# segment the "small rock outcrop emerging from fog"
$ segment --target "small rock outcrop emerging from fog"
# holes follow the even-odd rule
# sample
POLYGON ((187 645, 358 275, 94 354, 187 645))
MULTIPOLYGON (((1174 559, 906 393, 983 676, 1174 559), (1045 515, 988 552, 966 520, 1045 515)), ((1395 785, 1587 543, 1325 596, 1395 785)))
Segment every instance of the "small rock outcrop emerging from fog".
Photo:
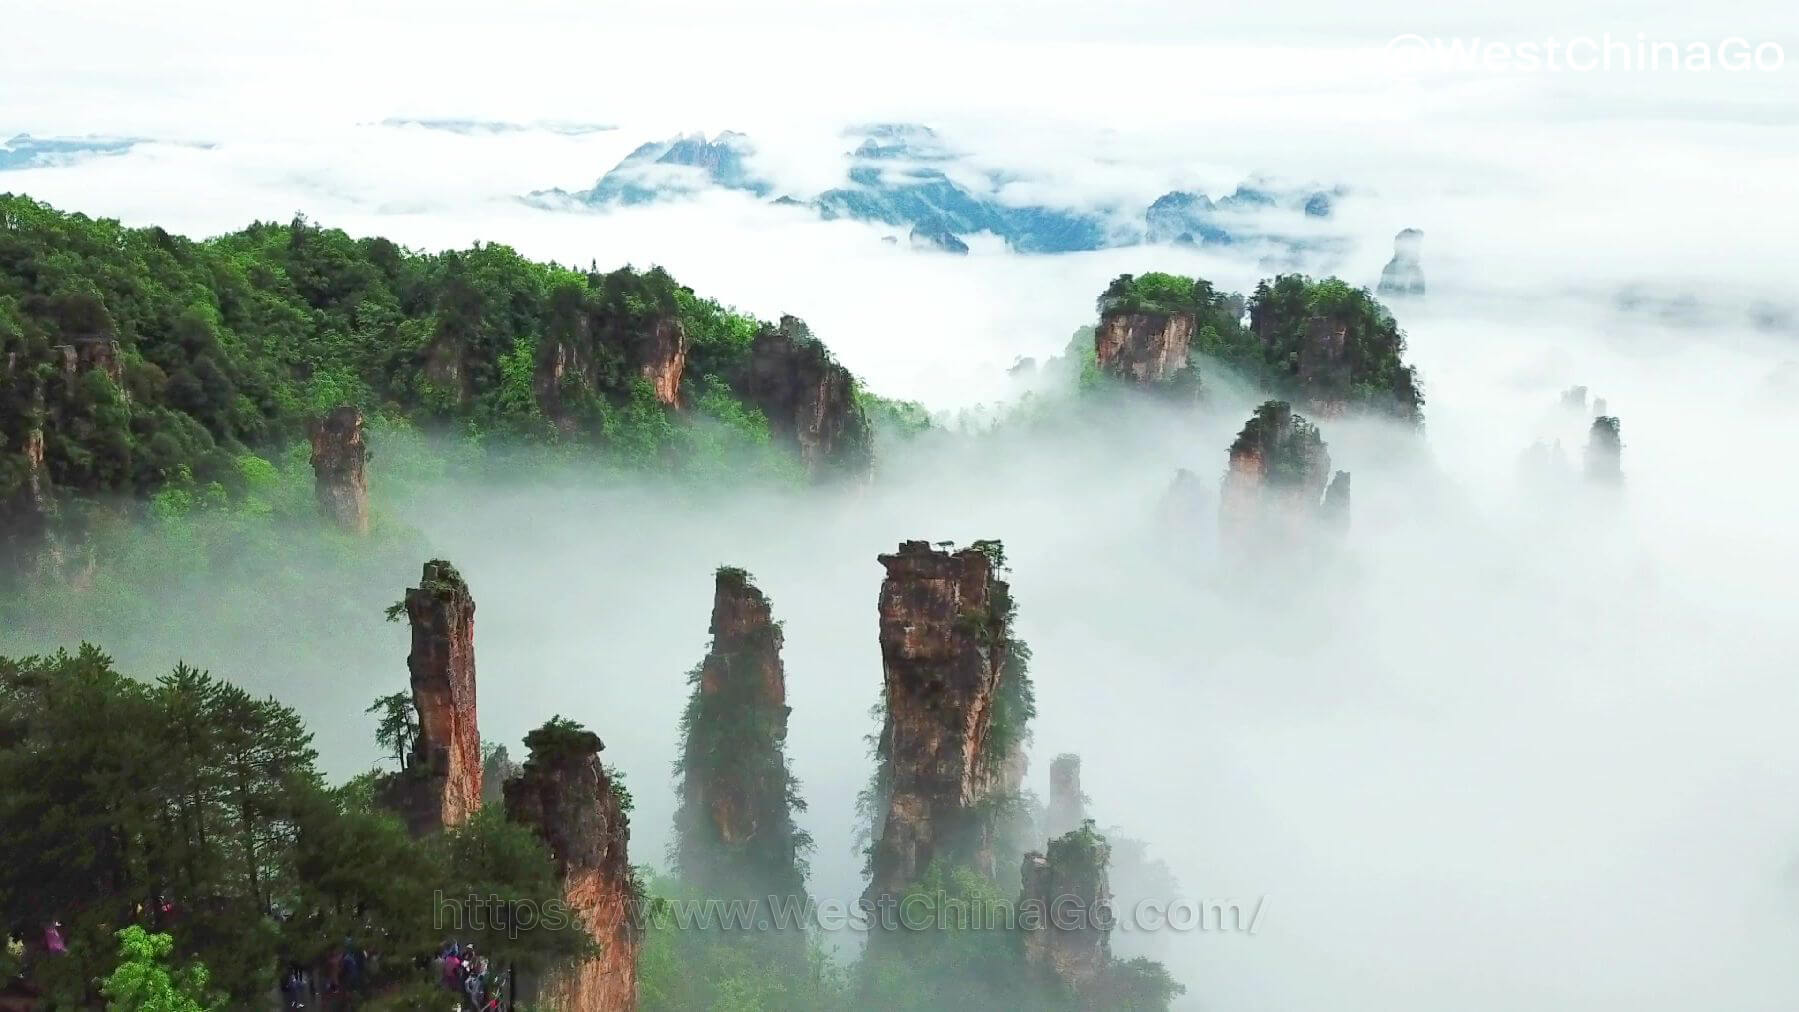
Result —
POLYGON ((1350 524, 1351 508, 1351 477, 1348 471, 1337 471, 1326 489, 1321 507, 1321 518, 1326 526, 1335 530, 1347 530, 1350 524))
POLYGON ((833 359, 824 345, 812 335, 804 322, 792 316, 783 316, 778 327, 763 329, 753 340, 748 363, 734 384, 740 395, 763 411, 775 436, 796 446, 808 474, 817 479, 835 476, 860 477, 869 473, 873 462, 872 429, 856 397, 856 383, 849 371, 833 359))
POLYGON ((710 628, 713 642, 704 660, 692 673, 693 692, 683 716, 683 746, 677 769, 680 778, 675 862, 682 879, 715 895, 734 894, 762 899, 771 896, 797 896, 804 890, 799 856, 807 841, 794 825, 793 812, 803 809, 784 751, 790 709, 786 703, 781 626, 773 619, 770 603, 742 569, 724 567, 717 570, 710 628))
POLYGON ((629 822, 612 778, 598 757, 604 747, 599 737, 570 721, 556 717, 524 739, 530 753, 519 775, 505 783, 503 791, 507 820, 532 828, 550 851, 570 909, 579 916, 599 950, 594 958, 536 976, 520 975, 520 998, 532 1006, 576 1012, 619 1012, 636 1008, 637 959, 641 940, 636 918, 642 900, 629 863, 629 822))
POLYGON ((987 838, 976 809, 1002 775, 989 767, 988 738, 1008 661, 1010 608, 1009 586, 995 576, 996 560, 978 546, 951 553, 921 541, 909 541, 879 559, 887 573, 878 598, 886 717, 878 747, 884 810, 877 813, 865 903, 899 895, 938 858, 979 867, 987 838))
POLYGON ((1624 481, 1621 463, 1622 445, 1619 418, 1602 415, 1594 419, 1589 431, 1589 437, 1585 455, 1585 473, 1589 482, 1606 486, 1618 486, 1624 481))
POLYGON ((412 695, 420 719, 411 762, 396 782, 394 804, 417 835, 465 823, 480 806, 483 792, 483 767, 477 719, 474 632, 475 605, 464 580, 449 562, 435 560, 425 563, 419 587, 408 590, 402 604, 411 626, 412 644, 408 658, 412 695))
POLYGON ((1087 799, 1081 788, 1081 760, 1078 754, 1064 753, 1055 757, 1050 766, 1050 784, 1048 805, 1045 811, 1045 834, 1051 838, 1058 837, 1080 827, 1087 819, 1086 805, 1087 799))
POLYGON ((1189 313, 1159 313, 1118 311, 1104 314, 1095 333, 1095 350, 1098 367, 1102 372, 1136 385, 1157 385, 1169 382, 1187 370, 1196 317, 1189 313))
POLYGON ((1283 401, 1269 401, 1259 407, 1229 449, 1229 460, 1221 495, 1220 519, 1222 534, 1241 541, 1298 534, 1305 524, 1324 519, 1334 526, 1348 526, 1349 473, 1337 471, 1328 494, 1325 486, 1332 473, 1330 455, 1318 429, 1283 401))
POLYGON ((1026 960, 1053 973, 1081 999, 1084 1007, 1098 1008, 1112 961, 1109 941, 1113 922, 1107 878, 1110 848, 1089 822, 1050 841, 1046 853, 1027 853, 1022 864, 1019 914, 1026 960))
POLYGON ((1384 268, 1377 289, 1377 294, 1386 297, 1423 297, 1426 293, 1426 284, 1421 262, 1421 249, 1424 232, 1414 228, 1406 228, 1396 234, 1394 255, 1384 268))
POLYGON ((368 453, 363 437, 363 415, 354 406, 339 406, 311 426, 311 463, 315 476, 315 494, 322 513, 345 532, 365 535, 369 529, 369 504, 365 469, 368 453))

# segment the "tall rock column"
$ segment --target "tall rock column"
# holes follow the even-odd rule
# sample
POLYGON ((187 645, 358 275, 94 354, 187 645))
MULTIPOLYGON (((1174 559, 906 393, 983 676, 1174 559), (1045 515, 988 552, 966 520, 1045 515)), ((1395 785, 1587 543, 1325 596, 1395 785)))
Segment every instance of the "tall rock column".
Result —
POLYGON ((1095 334, 1095 349, 1098 366, 1103 372, 1137 385, 1156 385, 1168 382, 1187 369, 1196 317, 1188 313, 1161 314, 1136 312, 1114 312, 1103 315, 1095 334))
POLYGON ((1595 418, 1591 424, 1585 458, 1585 474, 1590 482, 1605 486, 1617 486, 1623 483, 1621 460, 1622 445, 1619 419, 1614 416, 1601 415, 1595 418))
POLYGON ((463 579, 450 562, 435 560, 425 563, 419 586, 407 591, 403 605, 411 625, 412 645, 408 660, 412 693, 420 721, 413 761, 405 777, 407 795, 402 806, 410 826, 419 833, 463 824, 478 808, 482 798, 483 768, 477 719, 474 638, 475 604, 463 579))
POLYGON ((322 512, 343 530, 355 534, 367 534, 369 527, 369 508, 365 465, 369 454, 363 439, 363 416, 354 406, 339 406, 313 425, 311 431, 311 465, 315 474, 315 494, 322 512))
POLYGON ((626 1012, 636 1007, 637 960, 641 939, 635 918, 640 901, 628 855, 629 825, 612 780, 598 757, 604 746, 599 737, 570 721, 555 718, 525 738, 529 754, 520 775, 506 782, 503 791, 507 820, 532 828, 552 853, 568 906, 578 915, 599 949, 594 958, 535 977, 520 977, 520 998, 535 1007, 573 1012, 626 1012))
POLYGON ((995 576, 995 560, 978 547, 949 553, 922 541, 909 541, 879 559, 887 573, 878 598, 886 717, 879 748, 880 776, 886 800, 870 856, 871 881, 863 897, 868 903, 899 894, 922 875, 934 858, 974 861, 986 840, 975 809, 997 779, 987 742, 1008 661, 1010 608, 1009 587, 995 576))
POLYGON ((1111 966, 1110 935, 1113 924, 1107 876, 1111 848, 1089 823, 1050 841, 1047 852, 1026 854, 1021 872, 1020 923, 1024 930, 1025 959, 1052 972, 1080 997, 1084 1007, 1097 1008, 1111 966))
POLYGON ((1087 820, 1086 799, 1081 786, 1081 758, 1074 753, 1062 753, 1053 760, 1050 767, 1050 786, 1048 803, 1045 814, 1046 835, 1052 839, 1080 827, 1087 820))
POLYGON ((786 703, 781 626, 773 619, 770 603, 744 570, 722 566, 716 573, 710 626, 711 648, 691 676, 694 689, 684 713, 675 857, 682 879, 706 889, 708 895, 797 896, 804 890, 798 859, 806 838, 795 829, 793 811, 803 810, 784 750, 790 710, 786 703))

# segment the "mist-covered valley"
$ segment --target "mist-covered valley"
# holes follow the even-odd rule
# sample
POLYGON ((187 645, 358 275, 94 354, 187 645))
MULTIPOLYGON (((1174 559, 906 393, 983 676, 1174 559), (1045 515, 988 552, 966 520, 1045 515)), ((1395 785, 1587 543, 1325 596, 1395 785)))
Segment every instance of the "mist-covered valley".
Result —
POLYGON ((912 540, 975 548, 1017 613, 979 636, 956 624, 938 680, 1027 644, 1035 711, 1022 749, 997 761, 919 759, 903 779, 959 765, 978 884, 915 868, 908 887, 1020 899, 1019 843, 1054 851, 1052 762, 1076 753, 1086 813, 1107 842, 1118 923, 1067 948, 1102 962, 1073 970, 1009 933, 905 951, 878 931, 822 930, 770 950, 660 929, 582 950, 569 932, 479 933, 494 988, 529 981, 571 1009, 1152 1008, 1234 1011, 1799 1008, 1799 768, 1791 611, 1799 340, 1791 278, 1794 73, 1524 73, 1496 67, 1395 66, 1387 39, 1413 33, 1523 42, 1576 32, 1787 41, 1762 3, 1616 17, 1590 3, 1457 15, 1435 10, 1188 12, 1142 2, 1086 11, 872 4, 825 19, 781 3, 583 10, 292 13, 31 9, 32 43, 0 73, 0 525, 0 864, 0 1009, 103 1005, 128 922, 171 934, 170 968, 204 961, 215 989, 182 1009, 250 1007, 298 974, 316 1007, 424 1008, 453 933, 419 912, 446 889, 581 906, 589 935, 614 886, 648 901, 708 895, 682 851, 696 797, 712 803, 725 865, 743 850, 725 801, 693 785, 695 724, 709 675, 779 655, 782 691, 704 767, 751 798, 780 796, 783 756, 804 806, 777 835, 811 900, 853 908, 899 870, 868 836, 930 822, 893 797, 894 743, 910 732, 895 687, 914 648, 903 580, 877 558, 912 540), (431 724, 419 644, 444 643, 455 698, 457 597, 420 566, 448 559, 472 599, 480 745, 565 773, 553 715, 603 739, 585 812, 628 834, 628 867, 570 872, 592 823, 555 820, 564 780, 488 770, 482 817, 451 813, 456 774, 416 836, 389 815, 410 776, 445 778, 417 725, 394 748, 376 700, 400 693, 404 719, 431 724), (986 208, 1040 209, 1089 222, 1109 240, 1053 255, 976 228, 956 256, 878 218, 822 214, 873 124, 927 124, 948 155, 917 158, 986 208), (291 708, 317 755, 246 797, 184 742, 180 694, 146 687, 183 663, 291 708), (681 187, 643 202, 532 204, 527 193, 591 193, 645 141, 743 130, 754 189, 674 166, 681 187), (1328 217, 1242 209, 1232 243, 1160 235, 1143 211, 1168 192, 1224 197, 1249 180, 1334 195, 1328 217), (366 481, 365 530, 315 496, 319 420, 340 403, 358 410, 353 488, 366 481), (734 567, 767 599, 773 622, 733 648, 717 627, 734 567), (1249 438, 1270 400, 1316 425, 1329 459, 1249 438), (1401 229, 1421 228, 1423 295, 1377 292, 1401 229), (366 66, 300 89, 249 55, 280 39, 293 66, 366 66), (1094 988, 1138 956, 1161 963, 1182 994, 1094 988), (1187 929, 1142 924, 1140 900, 1242 919, 1187 929), (1317 317, 1338 321, 1345 373, 1317 372, 1317 317), (1179 288, 1180 305, 1117 301, 1124 276, 1179 288), (117 669, 24 661, 89 642, 117 669), (1021 842, 976 800, 986 792, 1030 812, 1021 842), (1302 313, 1257 285, 1302 272, 1302 313))

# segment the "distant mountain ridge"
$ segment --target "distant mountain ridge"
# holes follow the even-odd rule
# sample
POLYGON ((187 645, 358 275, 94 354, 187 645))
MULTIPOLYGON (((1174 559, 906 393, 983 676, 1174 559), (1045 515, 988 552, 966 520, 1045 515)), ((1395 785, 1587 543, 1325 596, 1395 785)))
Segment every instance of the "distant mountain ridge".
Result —
POLYGON ((1251 179, 1216 201, 1202 193, 1180 190, 1164 194, 1134 218, 1122 209, 1083 209, 1003 201, 998 194, 1010 179, 1005 173, 973 167, 928 126, 906 123, 880 123, 849 132, 856 146, 846 153, 845 183, 806 199, 777 192, 777 185, 754 169, 755 144, 744 134, 727 131, 711 139, 697 133, 641 145, 585 191, 541 190, 522 198, 529 204, 552 209, 590 209, 641 205, 687 197, 709 189, 740 191, 781 205, 811 207, 823 220, 848 219, 910 229, 914 247, 966 252, 968 236, 990 232, 1021 253, 1080 252, 1149 242, 1203 246, 1260 246, 1278 262, 1333 255, 1346 248, 1346 241, 1320 233, 1317 221, 1330 218, 1346 189, 1291 188, 1265 179, 1251 179))

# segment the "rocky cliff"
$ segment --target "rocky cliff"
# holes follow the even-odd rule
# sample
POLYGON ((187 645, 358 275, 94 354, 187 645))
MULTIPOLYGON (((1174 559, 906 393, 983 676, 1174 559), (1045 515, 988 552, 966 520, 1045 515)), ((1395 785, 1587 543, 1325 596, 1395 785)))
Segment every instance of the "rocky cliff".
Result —
POLYGON ((879 559, 886 571, 879 598, 880 640, 883 660, 885 720, 878 748, 886 805, 876 816, 877 832, 870 858, 871 881, 864 900, 898 895, 937 858, 976 864, 987 835, 976 810, 1000 775, 988 765, 996 760, 988 741, 1008 661, 1010 608, 1009 586, 995 576, 995 560, 978 547, 951 552, 910 540, 879 559))
POLYGON ((1104 314, 1095 333, 1095 350, 1099 368, 1105 373, 1138 385, 1155 385, 1169 382, 1187 371, 1195 320, 1191 313, 1164 314, 1137 312, 1116 312, 1104 314))
POLYGON ((530 827, 550 850, 567 902, 589 932, 599 951, 594 958, 538 976, 520 975, 520 1000, 534 1006, 571 1012, 617 1012, 636 1008, 636 965, 641 939, 634 916, 642 899, 632 874, 628 852, 629 824, 612 779, 598 757, 604 746, 597 735, 558 717, 525 737, 529 755, 520 774, 503 785, 505 810, 508 820, 530 827))
POLYGON ((1347 514, 1349 473, 1339 471, 1332 485, 1337 494, 1326 500, 1326 482, 1332 473, 1329 452, 1317 428, 1283 401, 1269 401, 1259 407, 1229 448, 1229 460, 1222 486, 1220 512, 1221 532, 1228 541, 1282 539, 1302 535, 1306 527, 1322 517, 1340 518, 1347 514))
POLYGON ((367 534, 369 527, 369 507, 365 464, 369 454, 363 439, 363 416, 355 407, 346 405, 336 408, 311 426, 311 464, 315 477, 315 495, 322 513, 342 530, 355 534, 367 534))
POLYGON ((1083 1007, 1098 1008, 1112 962, 1109 942, 1113 921, 1106 872, 1111 853, 1105 840, 1087 823, 1050 841, 1046 853, 1026 854, 1021 872, 1022 886, 1019 907, 1026 959, 1056 975, 1080 999, 1083 1007))
POLYGON ((556 307, 551 311, 556 331, 540 343, 533 375, 533 392, 541 411, 561 431, 572 434, 581 424, 578 392, 597 397, 631 376, 647 380, 658 402, 667 407, 679 407, 689 345, 684 325, 675 316, 661 315, 638 321, 597 320, 579 307, 556 307), (624 375, 614 376, 607 371, 622 368, 624 375))
POLYGON ((1396 234, 1394 255, 1383 269, 1376 293, 1385 297, 1422 297, 1427 292, 1421 261, 1421 252, 1423 232, 1414 228, 1407 228, 1396 234))
POLYGON ((420 585, 407 591, 403 604, 411 626, 412 644, 408 662, 413 699, 420 723, 408 769, 396 776, 388 802, 400 811, 415 834, 463 824, 479 807, 483 791, 483 769, 477 720, 474 639, 474 602, 460 574, 447 561, 433 560, 424 565, 420 585))
POLYGON ((807 472, 815 478, 866 475, 873 465, 872 436, 869 421, 855 397, 855 379, 810 332, 803 321, 791 316, 783 316, 778 327, 764 329, 754 338, 748 362, 733 383, 740 396, 763 411, 775 436, 797 446, 807 472))
POLYGON ((684 715, 675 860, 682 878, 714 895, 729 893, 758 897, 799 894, 803 885, 798 859, 805 840, 795 829, 792 812, 803 809, 784 752, 790 708, 786 705, 781 626, 773 619, 770 603, 743 570, 727 567, 717 570, 710 627, 712 642, 706 657, 692 675, 693 692, 684 715))
POLYGON ((1303 341, 1299 349, 1297 380, 1309 407, 1317 416, 1327 418, 1338 417, 1345 413, 1353 379, 1349 355, 1349 326, 1345 321, 1334 317, 1313 316, 1307 319, 1303 341))

